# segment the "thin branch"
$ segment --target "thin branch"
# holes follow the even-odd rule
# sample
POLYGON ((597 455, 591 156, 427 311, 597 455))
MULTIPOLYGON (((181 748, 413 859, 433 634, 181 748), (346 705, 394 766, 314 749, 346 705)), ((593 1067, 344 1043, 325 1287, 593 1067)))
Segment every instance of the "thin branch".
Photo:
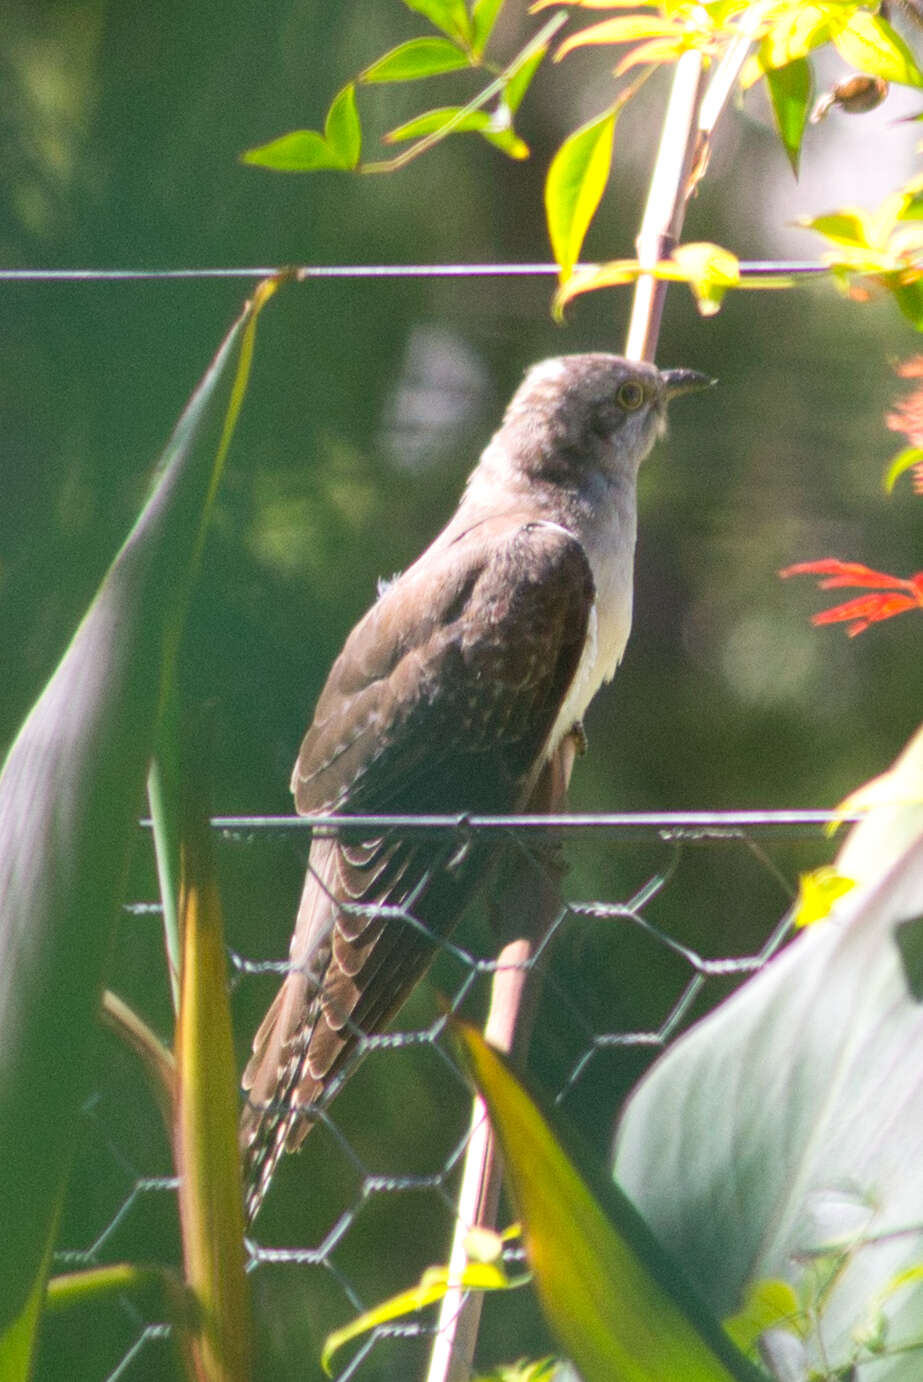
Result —
MULTIPOLYGON (((636 244, 639 261, 644 268, 652 268, 661 260, 669 257, 680 235, 697 141, 697 118, 703 75, 703 59, 700 53, 691 49, 678 60, 645 210, 636 244)), ((625 350, 626 358, 652 361, 655 355, 667 285, 665 281, 645 272, 637 279, 625 350)))

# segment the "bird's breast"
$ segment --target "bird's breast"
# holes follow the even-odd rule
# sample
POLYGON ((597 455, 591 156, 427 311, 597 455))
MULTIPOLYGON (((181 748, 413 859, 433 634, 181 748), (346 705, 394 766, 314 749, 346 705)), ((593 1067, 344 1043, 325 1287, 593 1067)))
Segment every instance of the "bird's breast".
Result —
POLYGON ((601 686, 612 678, 622 658, 631 627, 634 556, 636 527, 634 510, 622 511, 600 532, 583 540, 594 578, 596 597, 589 617, 585 646, 575 675, 547 742, 546 756, 550 756, 577 721, 582 719, 591 701, 601 686))

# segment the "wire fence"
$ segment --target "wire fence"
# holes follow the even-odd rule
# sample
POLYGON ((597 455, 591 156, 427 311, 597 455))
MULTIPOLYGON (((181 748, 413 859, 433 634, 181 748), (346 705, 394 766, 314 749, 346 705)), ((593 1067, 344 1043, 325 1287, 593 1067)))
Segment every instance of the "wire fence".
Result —
MULTIPOLYGON (((529 1061, 536 1079, 605 1158, 620 1105, 643 1070, 688 1024, 761 966, 786 939, 786 918, 800 872, 830 859, 823 811, 553 817, 554 857, 549 863, 548 818, 366 818, 349 826, 426 833, 447 844, 500 835, 518 861, 513 884, 520 918, 531 887, 555 883, 559 896, 527 961, 542 991, 529 1061)), ((499 950, 495 905, 475 905, 452 937, 434 939, 434 965, 389 1032, 362 1038, 338 1081, 343 1092, 324 1107, 301 1155, 285 1158, 246 1245, 257 1308, 262 1379, 317 1378, 324 1335, 396 1291, 415 1284, 426 1265, 447 1261, 458 1179, 468 1133, 470 1092, 456 1062, 445 1010, 482 1020, 499 950)), ((86 1107, 53 1267, 60 1271, 126 1260, 179 1263, 174 1178, 162 1126, 129 1055, 110 1039, 100 1088, 86 1107)), ((51 1319, 37 1371, 40 1382, 65 1375, 77 1382, 138 1382, 176 1376, 169 1325, 126 1297, 87 1326, 51 1319)), ((316 822, 285 818, 225 817, 214 820, 222 872, 246 871, 272 883, 281 855, 301 866, 316 822)), ((427 1316, 380 1328, 336 1359, 338 1382, 422 1378, 435 1321, 427 1316)), ((278 953, 255 954, 251 935, 241 947, 227 894, 230 976, 241 1054, 287 963, 278 953)), ((482 1334, 484 1366, 547 1350, 532 1304, 496 1302, 482 1334)), ((126 911, 125 955, 155 974, 160 929, 157 905, 140 897, 126 911)), ((489 903, 504 905, 503 876, 489 888, 489 903)))

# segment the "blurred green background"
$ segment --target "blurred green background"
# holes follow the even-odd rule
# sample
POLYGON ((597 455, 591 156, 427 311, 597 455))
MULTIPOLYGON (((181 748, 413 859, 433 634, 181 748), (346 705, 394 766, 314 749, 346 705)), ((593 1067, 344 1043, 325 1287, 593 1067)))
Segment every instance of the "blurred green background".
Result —
MULTIPOLYGON (((716 374, 720 388, 675 406, 670 438, 643 470, 634 634, 620 674, 588 716, 591 753, 576 769, 571 803, 584 811, 826 807, 891 761, 919 721, 917 629, 912 615, 848 641, 840 629, 811 630, 808 615, 825 602, 808 581, 779 583, 778 568, 832 555, 907 575, 916 569, 918 517, 908 481, 886 499, 880 474, 899 444, 882 423, 897 388, 891 363, 916 351, 916 336, 887 301, 858 307, 822 286, 781 293, 731 295, 717 319, 701 320, 684 289, 670 290, 658 360, 716 374)), ((279 176, 239 165, 240 151, 298 126, 319 126, 332 93, 374 56, 427 27, 396 0, 328 6, 318 0, 169 4, 7 0, 0 24, 0 266, 161 268, 240 265, 468 262, 547 259, 540 190, 548 159, 564 135, 609 100, 611 52, 583 52, 538 76, 518 119, 534 157, 514 164, 474 139, 455 139, 394 177, 279 176)), ((548 354, 621 346, 629 307, 628 291, 578 301, 563 329, 549 320, 550 280, 321 281, 286 289, 262 318, 254 372, 192 610, 183 666, 185 696, 218 702, 215 808, 222 813, 286 813, 290 766, 331 660, 382 576, 406 566, 440 525, 527 364, 548 354)), ((143 496, 152 462, 248 289, 238 281, 0 284, 0 745, 8 742, 61 653, 143 496)), ((800 183, 795 184, 757 97, 729 116, 704 185, 690 208, 685 238, 718 240, 746 259, 817 255, 813 238, 790 227, 795 215, 878 200, 911 172, 915 131, 893 122, 919 103, 897 93, 862 120, 836 116, 809 132, 800 183)), ((261 1243, 316 1247, 344 1207, 361 1208, 332 1260, 367 1304, 411 1282, 429 1262, 444 1259, 451 1215, 439 1192, 361 1198, 358 1172, 315 1132, 303 1156, 286 1165, 255 1234, 261 1243)), ((108 1260, 176 1254, 175 1210, 170 1192, 138 1189, 139 1179, 169 1173, 168 1149, 130 1059, 104 1037, 105 1080, 86 1118, 60 1244, 108 1260)), ((570 923, 554 954, 562 994, 547 1002, 535 1051, 539 1075, 557 1088, 590 1033, 660 1022, 684 971, 613 924, 570 923)), ((342 1125, 370 1169, 389 1175, 440 1170, 465 1126, 465 1095, 432 1050, 372 1057, 343 1099, 342 1125)), ((785 907, 785 892, 744 845, 687 852, 655 920, 711 956, 756 948, 785 907)), ((262 1265, 255 1274, 263 1379, 316 1378, 322 1337, 353 1308, 328 1268, 262 1265)), ((222 845, 221 864, 230 945, 249 959, 280 959, 286 951, 305 850, 297 839, 222 845)), ((118 1305, 108 1314, 46 1330, 39 1379, 169 1378, 166 1347, 143 1339, 144 1321, 118 1305)), ((613 181, 584 258, 630 254, 667 87, 656 80, 619 125, 613 181)), ((667 860, 666 850, 592 837, 572 850, 571 896, 624 898, 667 860)), ((168 1037, 171 1023, 156 918, 127 918, 112 982, 168 1037)), ((620 1097, 646 1057, 616 1052, 595 1062, 569 1102, 584 1131, 604 1152, 620 1097)), ((534 1308, 523 1294, 489 1306, 484 1361, 538 1352, 544 1345, 534 1308)), ((455 77, 420 87, 366 91, 362 110, 374 131, 471 88, 455 77)), ((424 1350, 392 1342, 373 1349, 358 1377, 411 1377, 424 1350)), ((274 984, 250 978, 234 990, 242 1054, 274 984)), ((460 977, 440 968, 401 1025, 425 1023, 460 977)), ((508 0, 497 47, 509 53, 534 29, 521 4, 508 0)), ((787 877, 830 852, 820 843, 772 853, 787 877)), ((139 901, 155 896, 145 845, 133 886, 139 901)), ((474 921, 463 938, 488 953, 491 939, 474 921)))

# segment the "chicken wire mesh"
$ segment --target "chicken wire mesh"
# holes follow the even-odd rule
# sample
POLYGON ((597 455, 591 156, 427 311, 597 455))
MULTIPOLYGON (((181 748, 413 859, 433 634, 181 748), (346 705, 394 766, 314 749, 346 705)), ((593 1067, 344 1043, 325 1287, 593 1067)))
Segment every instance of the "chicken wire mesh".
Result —
MULTIPOLYGON (((453 849, 480 831, 503 835, 508 863, 450 938, 433 938, 433 965, 387 1032, 360 1040, 299 1155, 285 1157, 246 1242, 256 1307, 260 1379, 320 1378, 320 1351, 326 1334, 396 1291, 414 1284, 428 1265, 447 1261, 470 1116, 470 1090, 459 1068, 445 1017, 448 1010, 482 1022, 506 924, 542 917, 527 962, 536 1004, 528 1067, 537 1081, 604 1161, 620 1106, 647 1065, 677 1034, 763 964, 785 938, 785 918, 801 872, 830 859, 823 812, 565 817, 542 823, 522 819, 390 822, 391 829, 438 832, 453 849)), ((100 1085, 84 1109, 53 1267, 63 1272, 122 1261, 180 1264, 175 1179, 164 1126, 129 1051, 105 1034, 100 1085)), ((215 821, 227 923, 230 985, 241 1059, 286 966, 287 937, 312 823, 278 818, 223 818, 215 821)), ((179 1378, 168 1322, 127 1296, 88 1311, 48 1317, 36 1375, 43 1382, 66 1376, 80 1382, 179 1378)), ((171 1027, 158 905, 139 893, 127 909, 112 983, 167 1038, 171 1027)), ((335 1359, 338 1382, 423 1378, 436 1320, 433 1313, 382 1327, 335 1359)), ((483 1367, 551 1349, 529 1289, 487 1303, 478 1346, 483 1367)), ((153 887, 146 859, 134 887, 153 887)))

